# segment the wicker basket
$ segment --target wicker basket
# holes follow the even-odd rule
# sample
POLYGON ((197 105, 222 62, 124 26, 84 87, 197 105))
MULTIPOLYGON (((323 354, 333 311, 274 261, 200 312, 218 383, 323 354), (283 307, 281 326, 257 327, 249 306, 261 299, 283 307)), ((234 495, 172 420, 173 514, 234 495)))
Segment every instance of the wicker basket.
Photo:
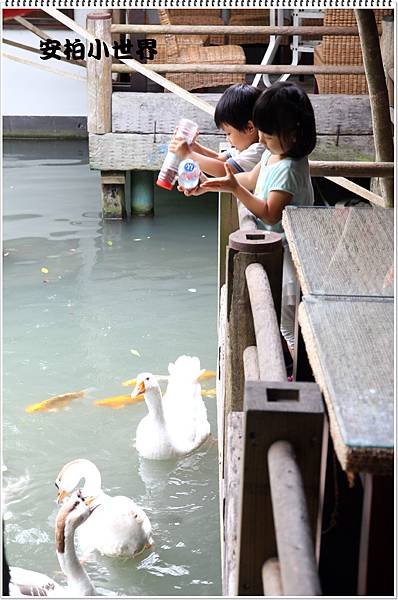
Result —
MULTIPOLYGON (((157 44, 157 52, 154 62, 159 63, 206 64, 229 64, 234 65, 245 64, 245 55, 241 47, 232 45, 222 46, 204 46, 200 36, 178 36, 171 34, 155 36, 157 44)), ((166 78, 187 90, 224 86, 245 82, 245 74, 241 73, 170 73, 166 74, 166 78)), ((159 9, 158 13, 162 24, 170 24, 169 11, 159 9)))
MULTIPOLYGON (((174 25, 217 25, 224 26, 224 22, 221 16, 221 11, 212 9, 204 11, 199 9, 169 9, 168 12, 170 23, 174 25)), ((225 45, 225 36, 221 34, 214 35, 202 36, 203 44, 206 45, 225 45)), ((160 21, 162 24, 162 17, 160 17, 160 21)))
MULTIPOLYGON (((360 41, 358 36, 323 36, 322 42, 315 48, 314 55, 314 65, 340 65, 361 66, 363 63, 360 41)), ((348 74, 344 75, 326 74, 323 75, 315 74, 319 93, 326 94, 349 94, 354 95, 367 94, 368 90, 365 75, 348 74)), ((356 26, 356 20, 354 11, 350 9, 325 9, 324 26, 356 26)), ((391 14, 391 10, 383 9, 374 10, 376 22, 380 27, 382 18, 386 15, 391 14)))
MULTIPOLYGON (((229 25, 242 26, 254 26, 269 25, 269 9, 232 9, 230 12, 229 25)), ((264 45, 269 43, 270 38, 270 34, 255 34, 251 35, 243 34, 232 34, 227 37, 230 44, 249 45, 259 44, 264 45)), ((288 36, 282 36, 280 44, 283 45, 288 45, 289 41, 288 36)), ((289 21, 285 19, 285 24, 290 25, 289 21)))

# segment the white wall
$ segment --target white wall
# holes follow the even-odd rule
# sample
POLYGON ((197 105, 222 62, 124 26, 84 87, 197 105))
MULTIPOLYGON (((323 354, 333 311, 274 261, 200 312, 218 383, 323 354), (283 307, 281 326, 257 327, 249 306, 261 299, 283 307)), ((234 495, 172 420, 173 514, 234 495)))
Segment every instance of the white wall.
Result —
MULTIPOLYGON (((25 65, 3 57, 2 62, 2 114, 6 116, 20 115, 25 116, 87 116, 86 77, 86 72, 84 68, 73 65, 53 59, 47 60, 42 60, 39 55, 3 43, 2 51, 34 62, 36 64, 83 77, 84 81, 76 80, 66 76, 47 72, 40 70, 32 65, 25 65)), ((3 37, 40 49, 40 38, 25 29, 3 29, 3 37)), ((68 38, 73 41, 80 37, 72 31, 59 29, 46 31, 51 39, 58 40, 62 43, 68 38)), ((75 9, 75 20, 85 28, 86 14, 93 10, 75 9)))

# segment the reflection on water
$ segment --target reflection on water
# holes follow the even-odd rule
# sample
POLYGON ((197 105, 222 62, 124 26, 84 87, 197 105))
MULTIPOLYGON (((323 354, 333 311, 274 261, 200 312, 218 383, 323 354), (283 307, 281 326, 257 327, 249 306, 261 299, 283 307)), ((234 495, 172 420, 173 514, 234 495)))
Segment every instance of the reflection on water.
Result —
MULTIPOLYGON (((95 400, 128 392, 120 383, 144 370, 166 375, 168 363, 184 353, 199 356, 203 368, 216 370, 216 199, 212 196, 189 200, 178 194, 156 189, 155 219, 137 219, 122 223, 102 223, 99 217, 99 173, 89 171, 85 142, 6 142, 4 146, 4 269, 3 403, 5 526, 9 563, 43 572, 64 583, 54 551, 53 530, 56 512, 54 479, 63 464, 80 456, 92 460, 101 470, 104 491, 112 495, 122 494, 133 497, 146 511, 153 525, 155 546, 135 559, 123 560, 91 555, 85 566, 100 594, 112 592, 125 595, 219 595, 220 591, 217 448, 213 438, 191 455, 174 462, 154 463, 139 458, 134 447, 135 429, 146 412, 143 402, 116 410, 94 405, 95 400), (27 414, 24 409, 51 396, 87 389, 86 397, 73 400, 68 407, 55 412, 27 414)), ((216 399, 205 397, 212 433, 216 433, 216 399)), ((215 387, 211 379, 204 387, 215 387)))

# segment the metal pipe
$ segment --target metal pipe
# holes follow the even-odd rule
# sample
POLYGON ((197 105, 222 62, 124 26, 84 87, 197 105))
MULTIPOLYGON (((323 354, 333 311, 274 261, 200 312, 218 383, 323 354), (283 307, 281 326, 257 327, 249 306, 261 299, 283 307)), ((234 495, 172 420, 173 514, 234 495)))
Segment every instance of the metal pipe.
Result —
POLYGON ((268 451, 268 464, 275 531, 281 575, 283 594, 287 596, 314 596, 322 594, 319 580, 312 536, 308 515, 302 477, 296 459, 292 445, 286 441, 277 441, 272 444, 268 451))

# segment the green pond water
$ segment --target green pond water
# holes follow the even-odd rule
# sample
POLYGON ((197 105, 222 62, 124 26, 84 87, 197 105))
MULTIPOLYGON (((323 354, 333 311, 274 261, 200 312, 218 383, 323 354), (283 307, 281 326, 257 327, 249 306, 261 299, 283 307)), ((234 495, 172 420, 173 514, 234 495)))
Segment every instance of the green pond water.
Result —
MULTIPOLYGON (((100 221, 100 174, 89 170, 86 142, 6 141, 3 150, 3 432, 3 514, 7 557, 11 565, 37 570, 65 584, 54 550, 54 523, 57 512, 54 478, 65 463, 80 456, 94 461, 101 471, 104 491, 112 495, 122 494, 133 497, 146 511, 153 525, 154 547, 135 559, 112 559, 93 554, 85 566, 99 593, 134 596, 213 595, 221 594, 217 445, 213 438, 190 456, 174 461, 161 462, 140 460, 134 447, 135 429, 147 411, 144 402, 117 410, 95 406, 95 400, 127 393, 121 382, 144 370, 166 375, 168 363, 182 354, 198 355, 203 368, 215 371, 217 354, 217 200, 214 194, 195 199, 156 189, 154 218, 131 219, 122 223, 100 221), (24 407, 57 394, 87 389, 86 396, 55 412, 27 414, 24 407)), ((205 398, 211 429, 216 437, 216 399, 205 398)), ((215 380, 203 383, 203 387, 215 387, 215 380)))

